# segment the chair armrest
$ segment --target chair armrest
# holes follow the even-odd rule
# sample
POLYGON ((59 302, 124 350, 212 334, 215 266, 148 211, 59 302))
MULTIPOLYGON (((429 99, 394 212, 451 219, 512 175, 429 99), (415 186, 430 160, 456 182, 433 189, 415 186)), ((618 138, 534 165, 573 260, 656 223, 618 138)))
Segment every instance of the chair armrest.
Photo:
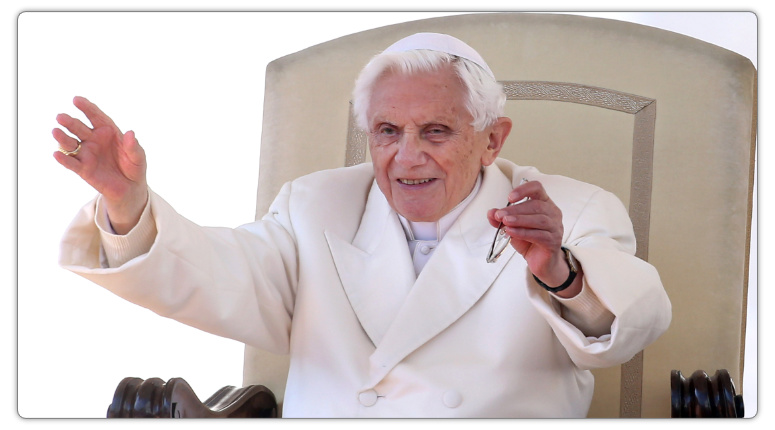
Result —
POLYGON ((158 378, 144 379, 129 377, 120 382, 114 394, 113 400, 107 411, 107 418, 268 418, 277 417, 277 404, 274 394, 267 388, 261 385, 252 385, 240 388, 224 386, 204 402, 201 402, 187 382, 181 378, 172 378, 166 383, 158 378))
POLYGON ((725 368, 716 371, 714 376, 710 377, 702 370, 695 371, 689 379, 685 379, 679 370, 671 370, 671 418, 744 418, 744 407, 742 395, 736 395, 734 384, 729 373, 725 368))

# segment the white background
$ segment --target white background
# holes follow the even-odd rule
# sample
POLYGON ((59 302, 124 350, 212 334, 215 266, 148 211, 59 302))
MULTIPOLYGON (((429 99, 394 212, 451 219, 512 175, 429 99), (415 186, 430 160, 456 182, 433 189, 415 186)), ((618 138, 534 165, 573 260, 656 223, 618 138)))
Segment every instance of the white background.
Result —
MULTIPOLYGON (((16 329, 8 339, 17 356, 11 357, 8 388, 16 388, 6 405, 23 417, 103 417, 117 384, 125 376, 169 378, 183 376, 203 399, 224 385, 241 385, 243 345, 186 327, 130 304, 57 266, 58 240, 73 216, 95 193, 75 175, 58 165, 51 155, 57 146, 50 134, 57 112, 78 113, 71 102, 74 95, 86 96, 103 108, 123 130, 134 129, 149 159, 148 183, 181 213, 201 225, 236 226, 253 220, 257 179, 265 68, 268 61, 323 41, 373 27, 434 16, 442 13, 174 13, 22 13, 18 18, 18 81, 17 166, 4 177, 4 183, 17 183, 16 239, 12 230, 6 243, 16 242, 16 296, 10 298, 7 321, 16 329)), ((750 13, 719 14, 677 13, 584 13, 590 15, 634 21, 689 34, 743 54, 757 64, 757 17, 750 13)), ((748 416, 756 412, 756 352, 750 352, 746 369, 753 378, 744 382, 748 416)), ((749 323, 750 345, 756 345, 756 319, 749 323)), ((753 292, 757 279, 755 271, 750 278, 753 292)), ((17 22, 5 14, 4 25, 17 22)), ((755 294, 748 308, 756 311, 755 294)))

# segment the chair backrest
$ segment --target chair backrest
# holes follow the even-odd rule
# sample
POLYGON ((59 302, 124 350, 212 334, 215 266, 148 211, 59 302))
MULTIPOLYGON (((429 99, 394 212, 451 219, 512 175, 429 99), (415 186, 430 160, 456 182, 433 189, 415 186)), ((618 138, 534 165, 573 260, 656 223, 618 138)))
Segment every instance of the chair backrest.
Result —
MULTIPOLYGON (((261 217, 284 182, 313 171, 369 161, 364 134, 353 126, 349 105, 353 83, 362 66, 374 55, 401 37, 420 31, 448 33, 465 41, 481 53, 508 92, 507 112, 515 126, 501 156, 522 164, 596 184, 614 192, 629 208, 638 241, 637 255, 657 267, 673 305, 673 323, 665 335, 628 363, 614 368, 595 370, 596 390, 589 417, 643 416, 664 418, 670 415, 670 371, 727 368, 740 387, 742 378, 755 148, 757 76, 751 61, 728 50, 682 35, 637 24, 571 15, 501 13, 461 15, 403 23, 342 37, 276 60, 267 67, 256 218, 261 217)), ((243 383, 267 385, 282 398, 287 361, 247 347, 243 383)))

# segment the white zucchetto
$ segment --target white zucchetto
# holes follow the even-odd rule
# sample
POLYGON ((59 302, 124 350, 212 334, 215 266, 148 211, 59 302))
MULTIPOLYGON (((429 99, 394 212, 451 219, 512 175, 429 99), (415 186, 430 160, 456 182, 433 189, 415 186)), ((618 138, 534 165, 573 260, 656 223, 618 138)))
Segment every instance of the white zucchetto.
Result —
POLYGON ((446 34, 434 33, 417 33, 400 40, 388 47, 382 52, 402 52, 422 49, 442 52, 464 58, 478 65, 489 75, 494 78, 494 74, 479 53, 467 44, 456 38, 446 34))

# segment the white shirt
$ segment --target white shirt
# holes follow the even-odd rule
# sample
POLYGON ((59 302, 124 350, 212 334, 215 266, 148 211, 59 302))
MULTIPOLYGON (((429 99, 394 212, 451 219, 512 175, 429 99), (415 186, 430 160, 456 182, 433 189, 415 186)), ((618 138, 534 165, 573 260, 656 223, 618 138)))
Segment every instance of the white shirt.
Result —
POLYGON ((469 195, 448 213, 436 222, 416 222, 410 221, 400 214, 398 215, 405 232, 410 253, 414 264, 415 274, 419 275, 425 265, 430 259, 441 240, 479 191, 481 184, 481 173, 478 177, 473 189, 469 195))

